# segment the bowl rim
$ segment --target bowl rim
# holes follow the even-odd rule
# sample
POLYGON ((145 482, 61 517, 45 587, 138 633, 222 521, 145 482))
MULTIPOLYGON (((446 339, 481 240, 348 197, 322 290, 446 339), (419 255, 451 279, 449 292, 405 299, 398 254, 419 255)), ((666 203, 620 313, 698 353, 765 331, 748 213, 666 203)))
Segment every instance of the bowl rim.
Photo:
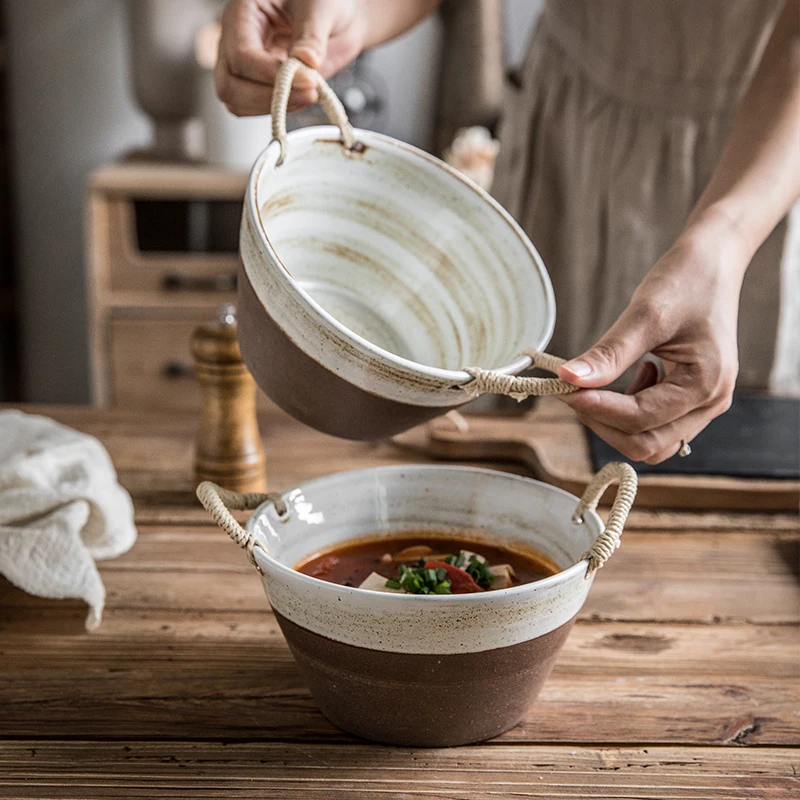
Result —
MULTIPOLYGON (((299 297, 307 312, 321 319, 346 341, 398 367, 459 387, 473 379, 467 372, 431 366, 405 358, 383 348, 351 330, 322 307, 293 277, 277 253, 268 236, 261 216, 258 187, 264 168, 275 170, 281 146, 273 139, 257 158, 250 172, 245 200, 251 217, 255 222, 261 244, 277 268, 277 274, 299 297)), ((540 255, 519 224, 491 195, 462 173, 440 159, 410 144, 376 132, 355 128, 357 139, 379 149, 401 151, 401 156, 424 161, 430 166, 442 170, 485 201, 493 211, 499 214, 530 255, 544 292, 546 325, 539 340, 524 346, 542 351, 551 339, 555 328, 556 314, 555 294, 549 274, 540 255)), ((335 125, 308 126, 288 133, 288 140, 340 138, 340 131, 335 125)), ((483 367, 501 374, 515 374, 531 366, 532 357, 522 354, 510 363, 499 367, 483 367)), ((244 270, 248 269, 243 260, 244 270)))
MULTIPOLYGON (((540 486, 575 501, 576 506, 580 498, 565 490, 542 481, 516 474, 488 468, 445 464, 393 464, 332 473, 304 481, 284 491, 281 496, 300 488, 307 488, 334 478, 362 475, 366 473, 414 471, 441 471, 445 472, 481 474, 540 486)), ((436 595, 436 603, 453 605, 474 604, 489 600, 499 601, 537 591, 534 587, 547 589, 560 583, 566 583, 582 574, 586 577, 589 564, 588 559, 583 558, 565 569, 545 578, 517 586, 488 592, 450 595, 436 595)), ((307 585, 330 591, 342 591, 348 595, 365 597, 369 596, 392 599, 402 603, 426 602, 430 600, 430 595, 397 594, 346 586, 322 580, 298 571, 280 562, 269 554, 268 550, 257 543, 253 548, 253 554, 258 566, 259 559, 264 559, 270 567, 307 585)), ((252 534, 255 521, 264 511, 273 505, 269 499, 253 510, 244 527, 252 534)), ((583 524, 587 524, 587 518, 599 525, 601 534, 605 526, 602 520, 595 510, 585 512, 583 524)), ((263 575, 262 579, 268 581, 267 576, 263 575)))

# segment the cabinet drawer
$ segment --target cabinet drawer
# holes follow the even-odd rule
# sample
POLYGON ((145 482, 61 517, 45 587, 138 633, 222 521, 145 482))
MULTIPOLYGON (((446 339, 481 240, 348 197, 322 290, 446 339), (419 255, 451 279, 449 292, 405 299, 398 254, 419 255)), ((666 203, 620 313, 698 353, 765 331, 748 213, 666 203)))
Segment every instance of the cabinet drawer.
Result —
POLYGON ((199 409, 199 391, 194 376, 194 367, 190 349, 190 339, 200 320, 143 320, 139 321, 117 320, 110 322, 110 355, 111 401, 113 405, 142 408, 199 409))
MULTIPOLYGON (((198 293, 217 297, 211 302, 230 302, 235 291, 238 260, 236 241, 224 241, 224 250, 216 250, 213 242, 185 243, 183 247, 181 242, 155 241, 150 249, 142 249, 137 231, 137 203, 126 199, 113 199, 108 201, 106 208, 109 229, 107 260, 110 265, 109 288, 113 291, 159 291, 171 296, 189 293, 198 293)), ((234 205, 235 218, 227 220, 225 227, 238 229, 238 220, 240 216, 240 203, 234 205)), ((218 217, 232 217, 231 209, 216 209, 218 217)))
MULTIPOLYGON (((109 364, 110 403, 115 406, 140 408, 200 410, 200 392, 194 376, 194 363, 190 348, 192 334, 198 325, 209 322, 214 317, 207 314, 199 319, 150 319, 133 320, 117 319, 109 322, 109 364)), ((259 412, 275 413, 277 407, 257 388, 257 408, 259 412)))

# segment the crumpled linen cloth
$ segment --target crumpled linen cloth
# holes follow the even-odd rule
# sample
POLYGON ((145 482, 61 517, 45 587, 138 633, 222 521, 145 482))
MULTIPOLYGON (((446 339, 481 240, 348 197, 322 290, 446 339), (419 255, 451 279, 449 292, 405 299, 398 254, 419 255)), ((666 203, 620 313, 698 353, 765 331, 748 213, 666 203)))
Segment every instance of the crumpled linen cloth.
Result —
POLYGON ((97 439, 69 428, 45 417, 9 410, 0 412, 0 573, 16 586, 34 595, 51 598, 81 598, 90 606, 85 627, 90 631, 99 625, 105 601, 105 589, 94 561, 116 557, 130 549, 136 538, 131 497, 118 483, 115 470, 107 451, 97 439))

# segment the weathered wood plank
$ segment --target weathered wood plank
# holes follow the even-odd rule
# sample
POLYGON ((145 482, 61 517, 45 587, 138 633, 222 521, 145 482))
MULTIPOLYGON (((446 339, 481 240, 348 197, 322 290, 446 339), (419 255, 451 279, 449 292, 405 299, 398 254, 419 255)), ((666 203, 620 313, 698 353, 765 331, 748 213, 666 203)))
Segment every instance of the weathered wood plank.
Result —
POLYGON ((743 512, 739 513, 641 509, 634 507, 626 525, 626 530, 649 530, 678 532, 683 530, 694 531, 707 530, 711 531, 732 532, 738 531, 754 533, 759 531, 800 533, 800 516, 796 514, 743 512))
MULTIPOLYGON (((4 671, 40 669, 47 650, 58 650, 58 669, 79 668, 84 662, 97 663, 102 659, 105 668, 123 665, 136 653, 145 652, 147 662, 183 663, 197 657, 203 670, 235 661, 263 666, 274 661, 282 663, 291 659, 274 616, 268 611, 240 614, 208 612, 133 612, 126 610, 109 610, 100 629, 88 635, 81 630, 82 616, 74 614, 76 625, 71 630, 57 614, 51 627, 4 625, 0 630, 4 671)), ((753 678, 800 679, 800 629, 794 626, 660 625, 578 621, 559 656, 556 675, 592 675, 596 677, 689 676, 695 680, 708 675, 719 681, 723 667, 726 682, 753 678)))
MULTIPOLYGON (((791 624, 800 622, 800 583, 796 572, 800 558, 800 538, 787 534, 627 532, 621 548, 599 574, 581 616, 613 621, 736 622, 791 624)), ((248 611, 267 607, 259 579, 241 552, 221 533, 212 528, 172 528, 143 526, 139 540, 130 553, 101 565, 109 609, 205 611, 248 611)), ((38 599, 0 587, 0 620, 10 604, 16 615, 23 609, 40 607, 38 599)))
POLYGON ((800 585, 797 572, 800 561, 800 542, 794 537, 763 537, 746 534, 728 534, 706 533, 695 535, 653 533, 624 535, 622 546, 596 580, 582 613, 602 619, 638 621, 657 620, 695 621, 699 622, 740 621, 771 623, 797 623, 800 613, 800 585))
POLYGON ((365 745, 291 745, 265 742, 236 744, 127 742, 115 743, 42 741, 6 742, 0 752, 0 791, 6 796, 24 798, 162 797, 185 796, 199 797, 276 798, 298 800, 325 798, 379 797, 393 800, 470 797, 478 800, 514 797, 561 798, 651 798, 663 800, 794 798, 800 790, 797 749, 689 748, 685 747, 611 748, 494 745, 436 750, 408 750, 365 745))
MULTIPOLYGON (((125 736, 334 739, 340 736, 316 710, 271 613, 183 613, 112 609, 97 634, 82 634, 78 615, 71 633, 43 631, 37 626, 3 625, 0 656, 6 681, 0 684, 0 729, 11 735, 125 736)), ((795 627, 599 624, 578 622, 539 701, 525 722, 504 738, 511 741, 703 743, 737 740, 790 745, 800 738, 800 673, 800 632, 795 627)))
MULTIPOLYGON (((247 672, 232 662, 225 666, 200 668, 177 657, 169 668, 130 656, 128 664, 97 665, 83 670, 81 676, 57 674, 55 670, 36 671, 34 687, 15 676, 3 692, 3 736, 90 738, 102 740, 123 737, 167 739, 196 739, 307 741, 347 741, 353 739, 333 727, 321 716, 291 661, 244 659, 253 671, 247 672)), ((796 745, 800 732, 797 691, 786 681, 756 680, 731 683, 724 678, 687 680, 687 676, 592 677, 563 675, 555 671, 536 704, 521 724, 499 738, 507 742, 607 744, 743 744, 796 745)))

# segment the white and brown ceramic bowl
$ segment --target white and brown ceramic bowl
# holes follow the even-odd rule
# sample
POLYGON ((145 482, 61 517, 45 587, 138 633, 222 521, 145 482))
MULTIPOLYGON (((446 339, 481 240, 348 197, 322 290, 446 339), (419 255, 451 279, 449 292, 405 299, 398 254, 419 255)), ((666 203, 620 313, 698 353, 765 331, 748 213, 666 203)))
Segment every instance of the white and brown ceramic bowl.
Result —
MULTIPOLYGON (((508 730, 521 719, 541 689, 593 582, 584 554, 594 547, 605 526, 592 507, 612 477, 595 486, 593 499, 582 507, 582 524, 574 521, 578 497, 534 480, 490 470, 449 466, 392 466, 338 474, 309 481, 258 507, 243 530, 229 518, 228 532, 250 552, 282 630, 321 711, 338 727, 366 738, 402 746, 450 746, 487 739, 508 730), (296 571, 293 567, 308 556, 364 534, 392 535, 410 529, 475 533, 497 543, 532 548, 554 562, 562 571, 540 581, 498 591, 435 597, 370 591, 330 583, 296 571)), ((247 507, 247 496, 233 495, 205 483, 197 494, 219 522, 229 513, 217 502, 219 494, 239 508, 247 507)), ((628 490, 628 509, 634 497, 628 490)))
POLYGON ((287 412, 315 428, 344 438, 377 439, 398 433, 470 400, 462 386, 472 380, 462 367, 475 366, 513 375, 531 366, 531 356, 521 354, 525 347, 543 351, 553 333, 555 305, 551 282, 538 254, 520 227, 487 193, 445 163, 403 142, 372 132, 357 130, 358 147, 344 148, 337 127, 321 125, 288 133, 286 161, 279 165, 280 145, 276 140, 265 149, 252 170, 245 201, 240 241, 241 262, 238 303, 239 338, 245 361, 260 387, 287 412))

